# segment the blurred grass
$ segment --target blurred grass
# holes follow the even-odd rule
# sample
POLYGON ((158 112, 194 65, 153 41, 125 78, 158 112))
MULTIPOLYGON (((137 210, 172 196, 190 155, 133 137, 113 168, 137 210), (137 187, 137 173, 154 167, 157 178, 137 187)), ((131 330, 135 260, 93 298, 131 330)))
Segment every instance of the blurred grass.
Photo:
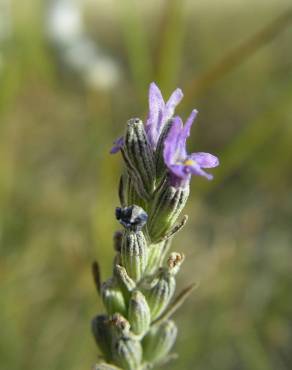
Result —
POLYGON ((133 0, 126 0, 122 2, 117 2, 120 12, 119 12, 123 34, 124 35, 123 40, 126 47, 127 57, 127 61, 131 71, 131 78, 136 85, 137 89, 141 94, 139 99, 143 100, 142 94, 147 93, 146 87, 151 75, 151 63, 149 49, 145 29, 145 24, 143 21, 143 13, 137 2, 133 0))
POLYGON ((157 71, 155 80, 159 81, 159 85, 163 91, 170 95, 173 90, 173 86, 177 85, 178 81, 179 71, 183 64, 183 42, 186 30, 186 13, 185 4, 178 0, 170 0, 165 7, 162 16, 160 29, 158 31, 159 36, 158 41, 158 45, 156 46, 157 54, 157 71))
POLYGON ((201 111, 189 147, 219 154, 222 165, 215 172, 215 182, 207 183, 202 179, 194 179, 192 186, 193 194, 187 208, 191 220, 174 246, 188 255, 179 283, 181 289, 194 280, 200 281, 200 286, 176 316, 181 331, 176 349, 180 356, 168 369, 291 370, 292 318, 291 286, 292 280, 291 222, 292 208, 291 185, 292 181, 291 80, 292 54, 290 45, 292 33, 291 23, 283 23, 290 17, 289 2, 261 1, 251 6, 241 1, 219 5, 211 1, 202 4, 175 0, 144 4, 135 0, 113 1, 107 6, 98 0, 87 5, 96 10, 90 25, 92 34, 105 48, 117 44, 114 54, 122 62, 124 74, 122 82, 112 91, 94 91, 85 86, 79 77, 60 67, 55 50, 47 42, 44 31, 45 7, 43 2, 32 0, 28 3, 12 2, 13 34, 1 46, 0 53, 4 62, 0 68, 0 196, 1 206, 0 229, 1 244, 0 257, 0 326, 0 369, 86 370, 96 361, 97 351, 89 330, 90 319, 102 309, 90 276, 91 262, 97 258, 102 262, 102 273, 104 278, 110 274, 112 255, 111 235, 117 227, 112 213, 117 203, 117 184, 121 168, 121 158, 107 155, 112 141, 121 133, 126 118, 146 112, 148 83, 156 79, 166 96, 175 86, 186 87, 185 103, 177 110, 185 117, 193 106, 201 111), (267 29, 282 13, 284 18, 278 25, 280 30, 270 42, 256 45, 251 53, 243 54, 225 70, 220 65, 262 30, 267 29), (216 70, 216 79, 208 79, 202 95, 188 87, 212 74, 216 70))

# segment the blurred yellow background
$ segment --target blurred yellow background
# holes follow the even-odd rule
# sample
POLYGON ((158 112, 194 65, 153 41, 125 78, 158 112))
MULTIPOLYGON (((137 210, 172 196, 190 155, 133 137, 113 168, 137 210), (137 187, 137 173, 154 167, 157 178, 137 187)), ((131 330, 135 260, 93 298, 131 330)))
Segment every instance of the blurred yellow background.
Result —
POLYGON ((147 110, 147 92, 150 81, 157 82, 166 98, 177 86, 183 89, 186 98, 177 111, 185 119, 193 107, 200 111, 189 144, 189 151, 205 151, 219 155, 221 166, 213 172, 216 179, 210 183, 201 178, 193 178, 191 196, 186 211, 190 217, 188 224, 175 240, 174 248, 185 253, 187 258, 179 278, 178 289, 182 289, 191 282, 198 281, 201 285, 175 316, 180 331, 175 350, 180 357, 165 368, 174 370, 292 370, 292 234, 292 1, 276 0, 207 0, 203 1, 179 0, 83 0, 18 1, 0 0, 0 197, 1 205, 0 228, 0 370, 86 370, 97 361, 98 352, 90 331, 90 320, 102 307, 91 278, 90 265, 95 258, 101 263, 103 279, 110 275, 113 254, 112 235, 119 226, 114 218, 114 208, 118 205, 117 186, 122 164, 120 156, 109 156, 112 141, 122 133, 126 119, 135 116, 145 117, 147 110))

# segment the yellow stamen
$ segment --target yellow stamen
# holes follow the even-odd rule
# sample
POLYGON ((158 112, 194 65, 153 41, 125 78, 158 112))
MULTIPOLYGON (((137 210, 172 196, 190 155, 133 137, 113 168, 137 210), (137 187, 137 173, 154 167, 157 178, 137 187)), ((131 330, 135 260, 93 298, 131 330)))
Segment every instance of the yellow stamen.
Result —
POLYGON ((188 159, 184 161, 183 164, 187 166, 191 166, 195 164, 195 161, 191 159, 188 159))

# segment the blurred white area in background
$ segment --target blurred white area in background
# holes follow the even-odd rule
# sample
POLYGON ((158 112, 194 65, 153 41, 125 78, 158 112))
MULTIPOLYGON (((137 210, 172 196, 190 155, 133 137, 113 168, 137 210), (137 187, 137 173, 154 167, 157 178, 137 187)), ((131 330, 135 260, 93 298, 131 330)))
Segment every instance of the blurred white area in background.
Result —
POLYGON ((48 17, 47 22, 48 30, 51 40, 59 44, 63 42, 65 44, 78 38, 84 32, 83 28, 81 10, 78 4, 73 0, 51 0, 48 10, 47 17, 48 17))
POLYGON ((61 60, 66 66, 74 71, 79 73, 81 77, 88 86, 94 89, 110 90, 116 86, 120 80, 121 76, 121 69, 117 61, 103 52, 96 42, 91 39, 86 35, 82 14, 81 2, 74 0, 51 0, 47 6, 46 21, 47 33, 50 40, 57 51, 61 60))
POLYGON ((4 44, 9 38, 11 34, 12 25, 11 14, 11 7, 10 0, 0 0, 0 72, 2 68, 4 63, 4 58, 2 54, 2 49, 4 44))

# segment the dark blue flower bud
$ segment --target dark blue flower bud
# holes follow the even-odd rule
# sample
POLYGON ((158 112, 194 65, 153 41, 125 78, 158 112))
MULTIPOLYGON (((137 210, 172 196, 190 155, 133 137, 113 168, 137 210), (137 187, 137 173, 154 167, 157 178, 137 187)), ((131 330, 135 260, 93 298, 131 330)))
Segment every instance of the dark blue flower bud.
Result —
POLYGON ((137 231, 141 230, 146 223, 148 218, 148 216, 146 212, 141 207, 134 205, 131 206, 122 208, 118 207, 116 209, 116 217, 117 219, 125 228, 130 230, 137 231))

